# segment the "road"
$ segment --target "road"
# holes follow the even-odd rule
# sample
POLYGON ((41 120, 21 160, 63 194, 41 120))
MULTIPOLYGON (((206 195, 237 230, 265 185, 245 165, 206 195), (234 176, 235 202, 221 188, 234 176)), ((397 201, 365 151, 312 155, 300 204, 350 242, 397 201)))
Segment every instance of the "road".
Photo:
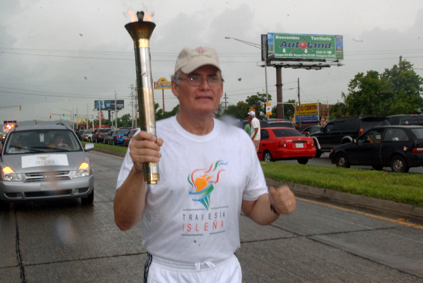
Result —
MULTIPOLYGON (((374 215, 368 212, 299 196, 297 200, 297 211, 291 215, 281 217, 270 226, 259 226, 242 215, 240 226, 241 247, 236 253, 243 268, 243 282, 423 282, 423 223, 411 223, 380 215, 374 215)), ((31 203, 12 206, 11 212, 0 212, 0 282, 12 283, 17 282, 142 282, 143 267, 146 253, 140 242, 141 230, 139 225, 124 233, 115 226, 113 216, 113 201, 116 179, 122 158, 95 152, 88 152, 95 171, 95 198, 93 206, 82 206, 79 201, 31 203)))

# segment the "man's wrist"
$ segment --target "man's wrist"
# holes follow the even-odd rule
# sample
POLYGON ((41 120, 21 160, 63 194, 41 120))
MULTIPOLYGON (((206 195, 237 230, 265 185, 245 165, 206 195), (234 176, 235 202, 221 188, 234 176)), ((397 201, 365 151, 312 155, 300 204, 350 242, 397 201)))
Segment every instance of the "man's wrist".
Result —
POLYGON ((279 214, 276 210, 272 204, 270 206, 271 211, 275 213, 275 214, 279 216, 279 214))

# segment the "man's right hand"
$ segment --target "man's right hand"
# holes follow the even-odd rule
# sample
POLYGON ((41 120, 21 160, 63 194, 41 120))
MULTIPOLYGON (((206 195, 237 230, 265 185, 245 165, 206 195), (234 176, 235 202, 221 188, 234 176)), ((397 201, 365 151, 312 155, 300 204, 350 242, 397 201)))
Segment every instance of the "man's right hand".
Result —
POLYGON ((163 139, 159 138, 157 139, 150 133, 144 131, 140 131, 139 133, 133 136, 131 141, 129 145, 130 151, 130 155, 134 164, 134 169, 140 172, 144 170, 143 164, 149 162, 158 163, 161 157, 160 148, 163 144, 163 139))

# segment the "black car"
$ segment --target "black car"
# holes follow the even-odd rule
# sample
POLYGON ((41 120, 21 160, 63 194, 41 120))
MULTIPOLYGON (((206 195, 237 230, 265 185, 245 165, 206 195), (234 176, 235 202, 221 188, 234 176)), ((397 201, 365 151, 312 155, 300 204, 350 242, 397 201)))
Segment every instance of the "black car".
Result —
POLYGON ((303 135, 308 136, 311 134, 316 133, 321 131, 323 127, 319 125, 314 125, 312 126, 311 126, 300 129, 299 130, 303 135))
POLYGON ((323 152, 329 152, 334 147, 342 144, 351 142, 365 131, 374 127, 384 125, 389 125, 389 123, 385 117, 371 116, 366 117, 350 117, 340 118, 333 120, 329 122, 322 128, 320 132, 310 134, 309 136, 314 138, 317 150, 316 157, 320 157, 323 152))
POLYGON ((410 167, 414 167, 423 166, 423 126, 381 126, 370 129, 351 143, 338 146, 333 148, 329 156, 332 162, 338 167, 343 167, 348 168, 352 165, 368 165, 377 170, 390 166, 393 172, 408 172, 410 167))
POLYGON ((103 142, 104 138, 104 137, 107 133, 113 131, 109 128, 98 128, 94 130, 93 142, 98 143, 99 143, 103 142))

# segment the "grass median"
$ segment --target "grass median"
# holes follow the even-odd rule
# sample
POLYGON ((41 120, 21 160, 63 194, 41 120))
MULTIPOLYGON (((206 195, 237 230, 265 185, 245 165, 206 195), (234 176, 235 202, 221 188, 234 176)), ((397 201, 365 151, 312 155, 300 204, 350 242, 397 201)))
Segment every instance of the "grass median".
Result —
MULTIPOLYGON (((290 164, 275 162, 261 162, 264 173, 266 177, 279 181, 283 181, 343 192, 403 203, 423 207, 423 179, 421 174, 399 173, 384 171, 356 169, 350 168, 349 169, 333 167, 310 165, 290 164)), ((96 143, 94 148, 122 153, 126 153, 127 148, 123 146, 116 146, 96 143)))
POLYGON ((333 167, 310 165, 290 164, 275 162, 261 162, 264 173, 266 177, 279 181, 283 181, 343 192, 403 203, 423 207, 423 179, 421 174, 399 173, 384 171, 356 169, 348 168, 350 169, 333 167))

